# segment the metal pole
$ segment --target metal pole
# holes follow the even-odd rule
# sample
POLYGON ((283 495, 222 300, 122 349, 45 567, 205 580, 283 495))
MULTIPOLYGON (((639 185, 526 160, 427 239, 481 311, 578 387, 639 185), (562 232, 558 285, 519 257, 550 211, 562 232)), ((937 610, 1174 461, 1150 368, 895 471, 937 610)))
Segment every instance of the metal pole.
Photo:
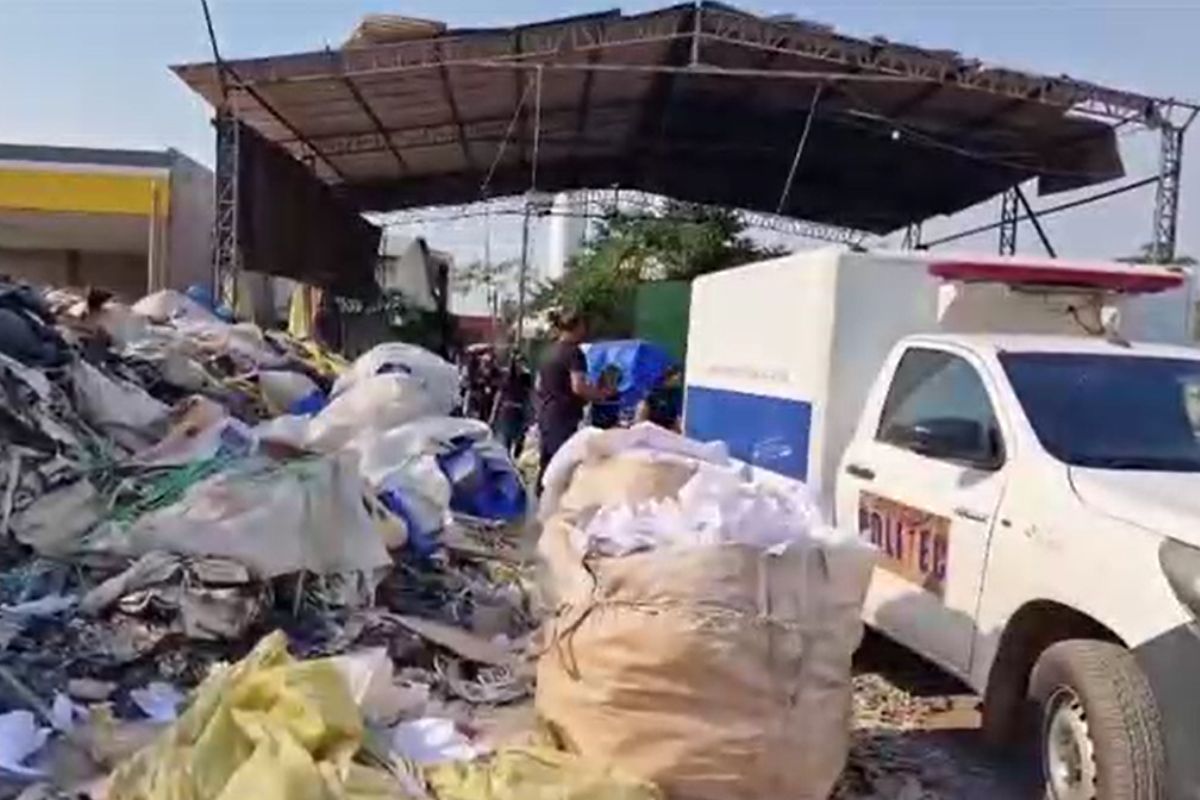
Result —
POLYGON ((1052 245, 1037 215, 1032 208, 1025 195, 1019 186, 1013 187, 1016 196, 1027 214, 1035 229, 1043 246, 1051 258, 1056 258, 1057 256, 1055 249, 1052 245))
POLYGON ((999 229, 998 251, 1000 255, 1014 255, 1016 251, 1018 221, 1020 214, 1018 206, 1019 200, 1015 189, 1010 189, 1005 191, 1001 198, 1001 223, 999 229))
POLYGON ((236 308, 238 276, 241 265, 238 224, 239 212, 239 123, 233 106, 236 95, 232 95, 229 103, 218 110, 216 119, 217 141, 215 188, 216 201, 214 255, 214 289, 220 301, 232 308, 236 308))
POLYGON ((529 261, 530 220, 531 215, 530 200, 527 196, 525 207, 522 230, 521 259, 518 282, 518 312, 516 338, 515 347, 521 347, 524 340, 524 329, 527 281, 529 261))
POLYGON ((148 229, 146 290, 148 294, 156 291, 160 288, 157 276, 158 270, 158 251, 159 247, 158 238, 158 181, 152 178, 150 186, 150 208, 148 229))
POLYGON ((693 28, 690 51, 689 66, 694 68, 700 66, 700 52, 702 32, 702 3, 698 0, 694 5, 693 16, 693 28))
POLYGON ((542 84, 543 72, 539 67, 534 76, 536 84, 534 103, 534 116, 535 120, 530 181, 530 191, 526 196, 522 232, 522 245, 521 262, 518 283, 518 310, 516 346, 520 347, 524 340, 524 326, 526 311, 526 300, 529 265, 529 249, 531 204, 535 199, 533 195, 537 187, 537 174, 540 150, 540 133, 542 98, 542 84))
POLYGON ((790 194, 800 161, 805 149, 809 136, 822 90, 822 84, 817 84, 813 95, 800 139, 778 203, 777 213, 782 214, 790 194))
POLYGON ((921 248, 922 224, 920 220, 909 224, 906 229, 902 245, 902 249, 907 250, 915 250, 921 248))
POLYGON ((1153 221, 1153 236, 1151 244, 1151 260, 1155 263, 1170 263, 1176 256, 1177 233, 1184 127, 1163 122, 1161 132, 1159 175, 1153 221))

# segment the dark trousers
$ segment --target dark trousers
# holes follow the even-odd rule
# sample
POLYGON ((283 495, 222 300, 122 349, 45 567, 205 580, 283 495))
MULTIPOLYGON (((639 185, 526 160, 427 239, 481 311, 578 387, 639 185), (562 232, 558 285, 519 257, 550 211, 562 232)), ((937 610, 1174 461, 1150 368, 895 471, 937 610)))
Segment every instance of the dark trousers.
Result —
POLYGON ((562 446, 578 429, 578 421, 568 423, 560 421, 556 421, 549 423, 539 421, 540 449, 540 461, 538 479, 538 492, 542 492, 544 475, 547 467, 553 457, 562 446))
POLYGON ((523 409, 516 407, 502 406, 496 424, 496 433, 514 461, 520 458, 524 443, 527 428, 526 415, 523 409))

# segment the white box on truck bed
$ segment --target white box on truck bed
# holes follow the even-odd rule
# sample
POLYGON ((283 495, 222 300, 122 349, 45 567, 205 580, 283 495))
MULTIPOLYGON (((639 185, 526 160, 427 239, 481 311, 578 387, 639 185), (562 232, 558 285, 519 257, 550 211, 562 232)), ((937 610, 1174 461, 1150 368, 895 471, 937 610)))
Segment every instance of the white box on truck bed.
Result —
MULTIPOLYGON (((736 458, 810 483, 827 510, 832 507, 833 477, 844 448, 852 436, 866 396, 886 356, 900 338, 915 333, 1033 333, 1083 336, 1096 334, 1101 325, 1096 293, 1061 287, 1035 292, 1028 287, 1040 279, 1037 270, 1079 270, 1093 278, 1105 268, 1057 261, 915 253, 864 252, 825 247, 704 276, 693 283, 686 370, 685 430, 693 439, 726 441, 736 458), (951 282, 938 275, 935 265, 972 266, 971 282, 951 282), (1009 274, 1026 285, 1016 289, 999 283, 1009 274)), ((1121 311, 1123 335, 1143 341, 1178 343, 1190 340, 1192 301, 1190 275, 1182 288, 1145 296, 1109 296, 1109 302, 1121 311)), ((1113 267, 1112 276, 1128 280, 1128 268, 1113 267)))

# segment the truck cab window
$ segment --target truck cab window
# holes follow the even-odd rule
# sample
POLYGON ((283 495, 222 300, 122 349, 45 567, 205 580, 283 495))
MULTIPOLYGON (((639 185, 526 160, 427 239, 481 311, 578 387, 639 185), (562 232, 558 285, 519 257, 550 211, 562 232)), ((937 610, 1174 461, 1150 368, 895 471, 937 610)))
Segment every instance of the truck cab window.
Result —
POLYGON ((903 355, 895 373, 884 405, 876 439, 928 457, 960 463, 983 469, 997 469, 1003 462, 1003 446, 1000 431, 988 394, 975 368, 962 358, 944 351, 913 347, 903 355))
POLYGON ((1200 472, 1200 364, 1196 360, 1106 354, 1017 352, 1001 354, 1000 361, 1042 446, 1055 458, 1072 466, 1100 469, 1181 472, 1200 472))

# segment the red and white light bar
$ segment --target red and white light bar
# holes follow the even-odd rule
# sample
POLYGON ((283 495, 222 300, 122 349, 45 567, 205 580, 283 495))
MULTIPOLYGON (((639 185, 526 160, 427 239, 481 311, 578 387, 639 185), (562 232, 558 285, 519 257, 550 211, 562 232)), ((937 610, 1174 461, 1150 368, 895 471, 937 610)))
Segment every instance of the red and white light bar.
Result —
POLYGON ((1109 263, 1086 264, 1049 260, 973 259, 955 259, 930 262, 929 273, 944 280, 970 282, 985 282, 1038 287, 1075 288, 1085 290, 1131 293, 1155 293, 1179 287, 1184 284, 1184 274, 1163 267, 1109 263))

